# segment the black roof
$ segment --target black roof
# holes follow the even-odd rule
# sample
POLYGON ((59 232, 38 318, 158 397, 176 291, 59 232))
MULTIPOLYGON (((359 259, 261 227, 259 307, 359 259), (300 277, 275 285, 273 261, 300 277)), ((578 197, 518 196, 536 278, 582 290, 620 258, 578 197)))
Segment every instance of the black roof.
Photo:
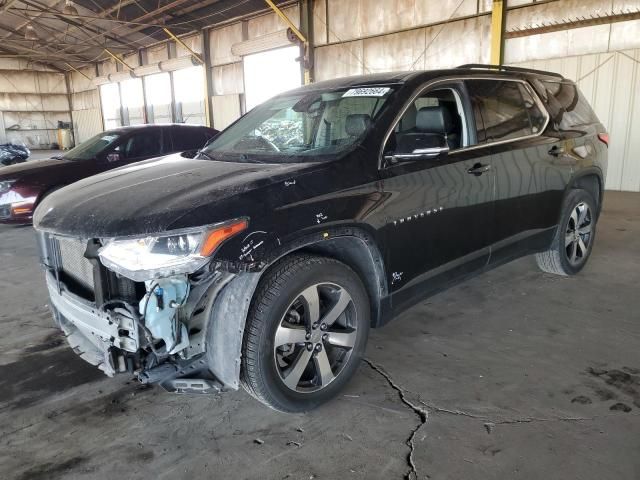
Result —
POLYGON ((213 130, 213 129, 204 125, 198 125, 182 123, 159 123, 157 124, 144 124, 124 126, 113 128, 106 131, 107 132, 112 132, 125 133, 136 130, 150 130, 158 128, 169 127, 199 128, 205 128, 213 130))
POLYGON ((369 74, 352 76, 316 82, 288 92, 286 94, 314 90, 327 90, 363 86, 386 85, 402 84, 412 81, 425 81, 443 76, 462 75, 477 75, 481 72, 500 76, 521 78, 535 76, 543 76, 563 79, 562 75, 552 72, 524 68, 478 64, 469 64, 449 69, 426 70, 395 72, 369 74))

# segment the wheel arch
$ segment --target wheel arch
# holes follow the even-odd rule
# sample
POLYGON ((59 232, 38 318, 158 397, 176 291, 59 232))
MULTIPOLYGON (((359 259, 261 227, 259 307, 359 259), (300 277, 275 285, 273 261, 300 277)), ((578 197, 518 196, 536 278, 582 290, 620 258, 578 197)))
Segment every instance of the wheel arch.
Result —
POLYGON ((369 296, 372 315, 371 326, 380 325, 383 313, 382 300, 388 293, 383 257, 379 248, 373 237, 363 228, 342 228, 335 231, 325 230, 321 238, 313 237, 299 240, 291 243, 274 254, 259 272, 241 272, 224 287, 211 304, 206 335, 208 340, 206 347, 209 369, 226 387, 238 389, 240 384, 241 355, 243 338, 249 309, 259 282, 276 262, 292 254, 304 252, 334 258, 344 263, 354 270, 362 281, 369 296))
POLYGON ((599 216, 602 207, 604 190, 604 183, 602 173, 598 168, 593 167, 588 169, 583 170, 574 175, 569 183, 565 192, 564 199, 572 189, 580 188, 589 192, 594 198, 596 202, 597 215, 599 216))
POLYGON ((357 235, 335 237, 326 241, 312 244, 289 253, 304 251, 318 255, 334 258, 352 268, 361 279, 369 297, 372 317, 370 326, 375 327, 381 323, 382 311, 382 299, 388 295, 388 286, 386 280, 384 263, 381 253, 375 244, 365 236, 357 235))
POLYGON ((377 240, 376 233, 367 225, 354 224, 350 225, 339 224, 317 229, 311 233, 287 241, 265 258, 265 267, 261 270, 262 274, 277 261, 288 255, 296 253, 305 252, 333 258, 344 263, 355 271, 362 281, 371 301, 372 323, 373 327, 380 325, 380 320, 383 313, 381 304, 383 300, 389 293, 385 264, 381 243, 377 240))

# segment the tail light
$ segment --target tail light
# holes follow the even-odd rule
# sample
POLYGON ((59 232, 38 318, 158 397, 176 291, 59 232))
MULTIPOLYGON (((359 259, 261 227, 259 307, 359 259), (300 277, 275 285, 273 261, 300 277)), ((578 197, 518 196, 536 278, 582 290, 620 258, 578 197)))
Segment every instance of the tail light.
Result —
POLYGON ((599 133, 598 135, 598 139, 603 143, 608 146, 609 146, 609 134, 607 133, 599 133))

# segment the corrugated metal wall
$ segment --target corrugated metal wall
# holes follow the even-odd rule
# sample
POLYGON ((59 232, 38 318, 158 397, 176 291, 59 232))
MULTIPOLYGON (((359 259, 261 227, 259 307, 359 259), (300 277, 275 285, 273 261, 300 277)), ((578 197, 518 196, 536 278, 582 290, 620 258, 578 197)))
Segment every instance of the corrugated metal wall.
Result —
POLYGON ((58 121, 69 122, 71 118, 64 74, 49 70, 44 67, 37 68, 8 59, 0 59, 0 113, 4 125, 1 137, 5 141, 17 141, 24 142, 30 149, 49 148, 52 143, 57 142, 56 130, 58 125, 58 121))
POLYGON ((94 108, 93 109, 77 110, 73 110, 73 126, 76 144, 83 142, 95 135, 103 131, 100 109, 94 108))
POLYGON ((99 91, 93 84, 92 80, 96 75, 95 69, 90 67, 81 69, 81 73, 73 71, 70 75, 70 84, 72 107, 72 112, 74 135, 74 140, 76 145, 103 131, 102 118, 99 91))
POLYGON ((640 115, 640 49, 623 51, 534 61, 517 65, 557 72, 577 82, 580 88, 593 107, 597 115, 610 132, 609 166, 606 184, 606 189, 634 191, 640 191, 640 115))
POLYGON ((491 1, 463 0, 444 0, 436 4, 422 0, 355 0, 351 1, 327 0, 316 0, 314 6, 315 79, 322 80, 345 76, 389 71, 416 70, 449 67, 464 63, 487 63, 489 59, 489 33, 491 19, 489 15, 461 19, 446 24, 428 25, 435 23, 488 12, 491 6, 491 1))

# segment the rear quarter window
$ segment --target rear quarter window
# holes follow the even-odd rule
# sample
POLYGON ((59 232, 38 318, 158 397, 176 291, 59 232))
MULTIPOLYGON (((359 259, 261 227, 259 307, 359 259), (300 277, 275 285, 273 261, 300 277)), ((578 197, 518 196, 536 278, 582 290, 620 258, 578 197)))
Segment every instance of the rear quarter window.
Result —
POLYGON ((598 118, 580 90, 573 82, 567 82, 539 81, 539 90, 542 89, 542 96, 544 101, 547 105, 552 118, 555 124, 561 129, 565 130, 599 123, 598 118))

